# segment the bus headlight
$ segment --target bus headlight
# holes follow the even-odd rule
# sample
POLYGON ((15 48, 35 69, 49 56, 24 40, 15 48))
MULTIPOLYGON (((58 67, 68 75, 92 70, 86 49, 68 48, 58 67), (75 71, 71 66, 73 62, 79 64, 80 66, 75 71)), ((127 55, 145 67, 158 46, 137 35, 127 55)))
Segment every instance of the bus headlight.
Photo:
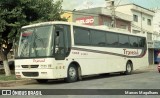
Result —
POLYGON ((16 65, 15 68, 20 68, 21 66, 20 65, 16 65))

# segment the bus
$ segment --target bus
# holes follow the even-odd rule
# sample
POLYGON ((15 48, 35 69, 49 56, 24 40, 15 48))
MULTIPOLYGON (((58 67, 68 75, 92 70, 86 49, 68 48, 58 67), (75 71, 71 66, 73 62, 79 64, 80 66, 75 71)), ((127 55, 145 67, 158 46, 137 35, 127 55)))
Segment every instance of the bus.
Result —
POLYGON ((107 29, 98 27, 83 25, 74 23, 66 22, 55 21, 51 22, 46 22, 29 25, 22 27, 18 46, 15 58, 15 74, 17 78, 26 78, 38 80, 36 81, 40 83, 45 83, 51 79, 63 79, 67 82, 74 82, 82 79, 82 76, 117 72, 122 73, 128 75, 132 73, 132 71, 141 68, 148 66, 148 56, 146 40, 146 36, 142 35, 138 35, 132 34, 128 32, 122 32, 117 30, 107 29))

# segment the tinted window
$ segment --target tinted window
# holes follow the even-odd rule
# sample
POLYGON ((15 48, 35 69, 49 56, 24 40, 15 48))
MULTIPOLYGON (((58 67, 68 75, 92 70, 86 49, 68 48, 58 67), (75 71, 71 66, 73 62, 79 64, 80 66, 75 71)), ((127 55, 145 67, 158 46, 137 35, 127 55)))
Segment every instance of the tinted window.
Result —
POLYGON ((71 48, 71 36, 70 31, 71 33, 70 29, 70 26, 65 25, 64 27, 65 37, 65 41, 66 53, 67 57, 68 56, 71 48))
POLYGON ((132 36, 129 37, 130 43, 130 47, 138 47, 138 39, 139 38, 132 36))
POLYGON ((139 47, 145 47, 146 41, 145 43, 145 38, 138 38, 138 41, 139 47))
POLYGON ((112 33, 108 33, 106 34, 107 44, 109 46, 118 46, 118 34, 112 33))
POLYGON ((106 45, 105 40, 105 32, 99 31, 91 31, 91 33, 92 45, 105 46, 106 45))
POLYGON ((120 33, 119 38, 119 46, 122 47, 129 47, 129 43, 128 36, 126 35, 121 35, 120 33))
POLYGON ((75 39, 75 44, 80 44, 89 45, 90 44, 89 35, 89 30, 81 28, 75 27, 74 28, 74 38, 75 36, 74 41, 75 39))

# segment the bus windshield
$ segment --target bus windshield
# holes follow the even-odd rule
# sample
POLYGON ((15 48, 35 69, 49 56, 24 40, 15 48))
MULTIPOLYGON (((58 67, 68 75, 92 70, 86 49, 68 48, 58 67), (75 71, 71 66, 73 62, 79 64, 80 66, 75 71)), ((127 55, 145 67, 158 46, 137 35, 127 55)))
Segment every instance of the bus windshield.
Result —
POLYGON ((19 44, 18 52, 17 57, 22 57, 23 59, 23 57, 27 58, 34 57, 40 57, 51 56, 51 48, 52 36, 53 26, 49 25, 47 26, 43 26, 31 28, 23 29, 22 30, 20 39, 19 44))

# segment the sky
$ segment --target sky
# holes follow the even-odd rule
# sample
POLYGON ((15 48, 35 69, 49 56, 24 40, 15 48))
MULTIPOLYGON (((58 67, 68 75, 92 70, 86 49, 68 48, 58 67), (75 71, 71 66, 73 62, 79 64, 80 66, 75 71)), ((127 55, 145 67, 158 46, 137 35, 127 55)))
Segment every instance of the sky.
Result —
MULTIPOLYGON (((105 7, 106 5, 106 4, 105 0, 63 0, 62 8, 65 10, 70 10, 77 9, 77 10, 90 8, 95 7, 105 7)), ((118 5, 119 2, 120 6, 122 4, 134 3, 143 7, 148 8, 158 8, 156 7, 160 8, 160 0, 115 0, 115 5, 118 5)))

